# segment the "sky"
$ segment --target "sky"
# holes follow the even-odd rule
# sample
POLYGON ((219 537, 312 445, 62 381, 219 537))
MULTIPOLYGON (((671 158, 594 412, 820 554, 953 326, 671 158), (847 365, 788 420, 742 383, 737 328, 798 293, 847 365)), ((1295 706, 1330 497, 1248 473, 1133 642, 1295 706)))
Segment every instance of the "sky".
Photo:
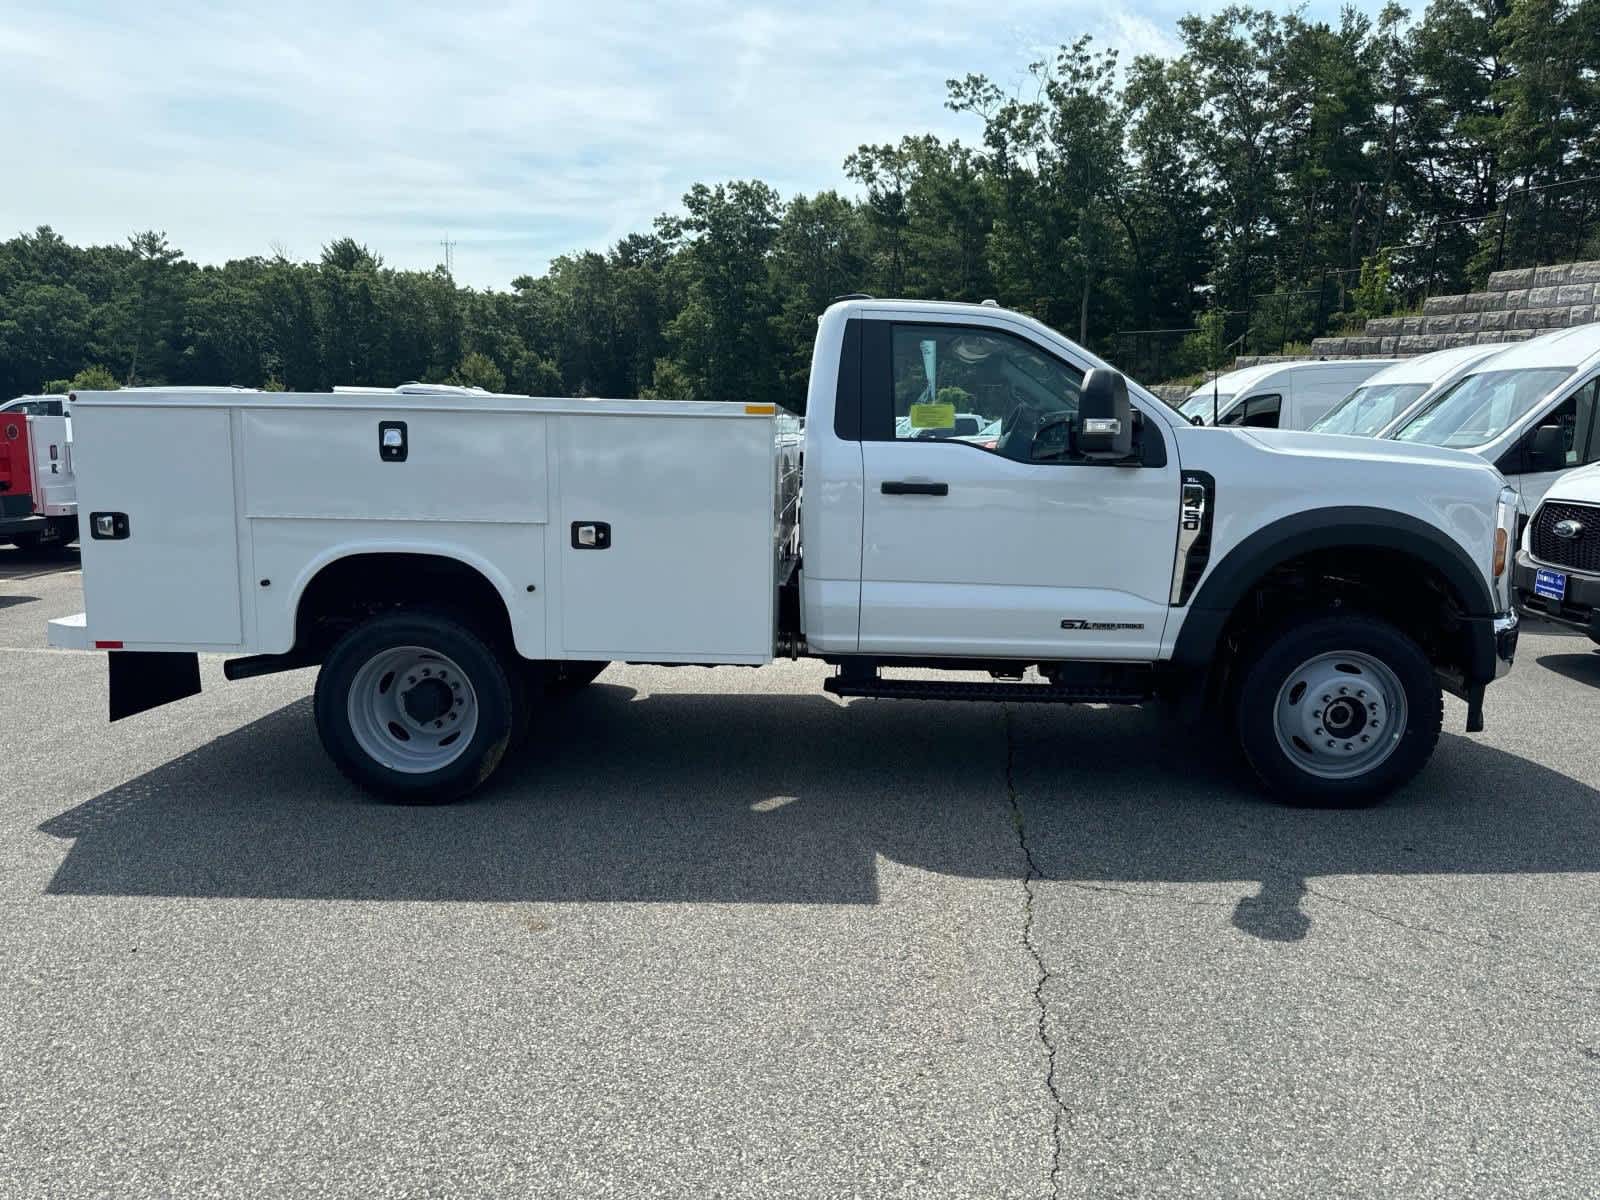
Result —
POLYGON ((46 223, 74 243, 113 243, 140 229, 160 229, 190 258, 203 263, 276 252, 311 259, 334 237, 354 236, 394 266, 427 269, 443 261, 448 238, 459 283, 501 288, 564 253, 604 247, 674 208, 691 183, 759 177, 787 196, 832 187, 851 192, 841 163, 858 145, 923 132, 978 141, 977 120, 944 109, 945 80, 978 71, 1010 89, 1024 82, 1027 64, 1085 32, 1124 54, 1175 52, 1177 16, 1215 4, 1138 0, 1113 7, 1097 0, 812 0, 808 3, 584 0, 322 2, 241 0, 0 0, 0 238, 46 223))

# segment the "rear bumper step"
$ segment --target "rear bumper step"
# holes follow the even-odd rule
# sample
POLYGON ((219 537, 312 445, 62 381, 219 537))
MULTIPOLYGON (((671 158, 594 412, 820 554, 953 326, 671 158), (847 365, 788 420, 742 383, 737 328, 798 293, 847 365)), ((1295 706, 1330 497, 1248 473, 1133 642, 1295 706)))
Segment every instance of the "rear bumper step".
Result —
POLYGON ((998 683, 870 678, 851 678, 841 674, 823 681, 824 690, 843 697, 867 697, 921 700, 970 701, 999 701, 1029 703, 1096 703, 1137 705, 1151 698, 1147 692, 1105 686, 1055 686, 1046 684, 998 683))

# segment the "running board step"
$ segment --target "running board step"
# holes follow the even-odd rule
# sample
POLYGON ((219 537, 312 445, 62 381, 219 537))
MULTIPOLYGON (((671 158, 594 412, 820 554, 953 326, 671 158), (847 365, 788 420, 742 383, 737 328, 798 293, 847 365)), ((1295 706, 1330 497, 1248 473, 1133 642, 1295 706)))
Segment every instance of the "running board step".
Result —
POLYGON ((1140 704, 1150 698, 1147 692, 1107 686, 1056 686, 1042 684, 866 678, 854 679, 844 676, 835 676, 824 681, 824 690, 838 696, 958 701, 1000 701, 1030 703, 1077 703, 1140 704))

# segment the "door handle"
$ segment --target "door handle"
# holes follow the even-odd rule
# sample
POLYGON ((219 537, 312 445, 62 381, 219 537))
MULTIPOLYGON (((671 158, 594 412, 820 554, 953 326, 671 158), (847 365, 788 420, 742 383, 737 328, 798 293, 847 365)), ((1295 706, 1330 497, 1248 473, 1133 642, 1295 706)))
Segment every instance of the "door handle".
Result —
POLYGON ((881 493, 888 495, 914 495, 947 496, 949 489, 947 483, 941 482, 906 481, 894 481, 886 480, 881 483, 881 493))

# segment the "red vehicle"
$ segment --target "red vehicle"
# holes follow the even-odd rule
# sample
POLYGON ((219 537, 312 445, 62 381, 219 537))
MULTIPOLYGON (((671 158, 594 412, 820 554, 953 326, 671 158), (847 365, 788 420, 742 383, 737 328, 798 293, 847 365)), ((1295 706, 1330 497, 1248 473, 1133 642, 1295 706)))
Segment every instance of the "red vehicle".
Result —
POLYGON ((68 418, 53 416, 31 416, 23 411, 0 412, 0 543, 10 542, 22 549, 60 548, 77 539, 76 483, 72 471, 68 418))

